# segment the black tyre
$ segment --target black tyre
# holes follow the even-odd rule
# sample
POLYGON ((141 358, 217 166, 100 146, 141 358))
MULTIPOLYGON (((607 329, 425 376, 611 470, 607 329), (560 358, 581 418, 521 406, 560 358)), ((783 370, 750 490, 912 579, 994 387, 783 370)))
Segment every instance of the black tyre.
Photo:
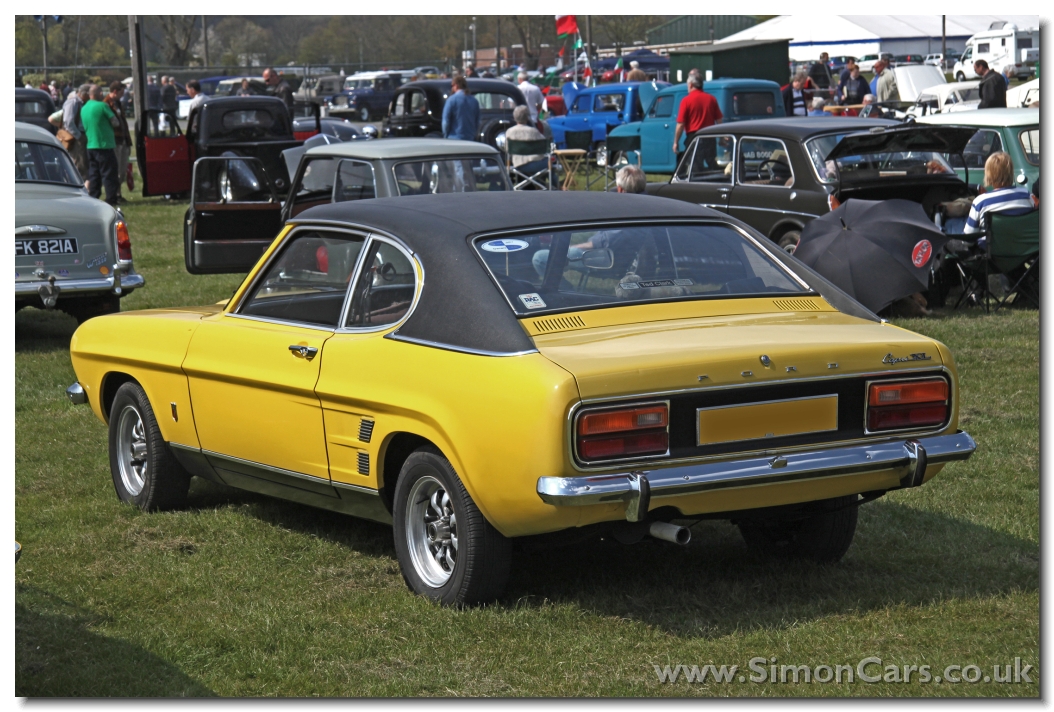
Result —
POLYGON ((743 538, 751 550, 760 554, 782 558, 808 559, 821 563, 831 563, 839 561, 847 552, 854 536, 858 518, 857 495, 821 501, 814 505, 816 513, 805 518, 795 519, 743 520, 738 525, 743 538))
POLYGON ((778 242, 779 247, 790 254, 794 253, 801 238, 801 232, 797 230, 793 230, 783 234, 779 239, 778 242))
POLYGON ((396 549, 403 576, 411 590, 445 605, 461 606, 488 603, 500 596, 508 579, 511 561, 511 543, 487 522, 468 494, 448 460, 432 446, 417 450, 408 457, 401 470, 394 494, 394 536, 396 549))
POLYGON ((109 456, 112 477, 117 495, 122 501, 134 504, 144 511, 173 509, 185 506, 191 476, 173 457, 158 428, 155 416, 143 389, 135 381, 125 383, 118 389, 110 412, 109 425, 109 456))

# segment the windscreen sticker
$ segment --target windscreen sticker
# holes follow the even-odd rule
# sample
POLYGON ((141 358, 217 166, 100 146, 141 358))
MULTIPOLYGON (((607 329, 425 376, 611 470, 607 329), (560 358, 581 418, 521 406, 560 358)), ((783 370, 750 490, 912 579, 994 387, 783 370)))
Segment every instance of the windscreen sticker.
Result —
POLYGON ((526 294, 522 294, 518 297, 527 309, 535 309, 544 308, 547 306, 538 293, 530 293, 526 294))
POLYGON ((497 239, 485 242, 481 244, 482 249, 489 252, 500 253, 504 253, 515 252, 529 248, 529 243, 523 240, 511 239, 497 239))
POLYGON ((694 284, 693 280, 689 279, 664 279, 662 280, 646 280, 634 282, 621 282, 619 286, 625 290, 629 290, 641 288, 645 289, 650 288, 681 286, 690 286, 694 284))

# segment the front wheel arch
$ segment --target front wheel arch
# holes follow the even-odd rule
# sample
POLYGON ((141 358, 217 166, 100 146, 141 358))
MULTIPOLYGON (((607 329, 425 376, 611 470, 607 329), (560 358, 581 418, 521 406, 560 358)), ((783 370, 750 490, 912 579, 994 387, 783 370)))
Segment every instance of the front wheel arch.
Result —
POLYGON ((108 424, 113 403, 117 393, 121 386, 128 382, 136 380, 129 374, 121 372, 110 372, 103 377, 100 392, 100 404, 101 410, 104 416, 104 421, 108 424))

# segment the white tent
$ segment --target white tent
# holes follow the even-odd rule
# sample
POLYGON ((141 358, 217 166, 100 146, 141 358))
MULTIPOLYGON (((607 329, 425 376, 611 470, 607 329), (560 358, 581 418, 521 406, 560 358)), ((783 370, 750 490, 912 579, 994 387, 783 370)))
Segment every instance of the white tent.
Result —
MULTIPOLYGON (((777 17, 722 39, 718 43, 760 39, 788 39, 790 58, 801 61, 817 59, 823 50, 833 56, 846 55, 860 56, 882 52, 897 54, 917 53, 924 54, 941 51, 941 15, 890 16, 786 15, 777 17)), ((966 39, 975 33, 987 30, 994 21, 1007 21, 1023 29, 1039 27, 1039 17, 1035 15, 948 15, 946 19, 946 33, 949 49, 962 50, 966 39)))

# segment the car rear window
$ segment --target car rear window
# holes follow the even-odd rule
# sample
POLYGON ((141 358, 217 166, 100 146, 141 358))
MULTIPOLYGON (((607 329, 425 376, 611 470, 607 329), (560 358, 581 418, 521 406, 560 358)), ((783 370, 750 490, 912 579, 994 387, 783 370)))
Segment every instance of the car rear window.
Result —
POLYGON ((771 92, 735 92, 733 96, 733 115, 740 116, 774 115, 775 109, 775 95, 771 92))
POLYGON ((267 109, 259 108, 241 110, 235 109, 229 110, 223 113, 220 121, 210 125, 209 140, 221 140, 248 141, 280 137, 291 136, 291 131, 286 117, 278 116, 267 109))
POLYGON ((1038 127, 1019 132, 1019 140, 1026 158, 1031 165, 1040 166, 1039 131, 1038 127))
POLYGON ((82 179, 67 154, 56 146, 39 143, 15 140, 15 181, 59 183, 83 188, 82 179))
POLYGON ((498 93, 484 92, 477 92, 472 94, 478 102, 481 110, 513 110, 516 105, 515 99, 510 96, 498 93))
POLYGON ((439 193, 474 192, 483 191, 503 191, 508 189, 504 169, 495 158, 455 158, 451 159, 434 159, 397 164, 393 169, 400 196, 439 193))
POLYGON ((953 170, 946 157, 939 153, 928 151, 881 152, 840 157, 832 161, 825 158, 847 134, 832 134, 811 139, 805 142, 806 151, 810 158, 818 179, 823 183, 848 182, 871 180, 896 180, 911 176, 938 174, 954 174, 953 170))
POLYGON ((16 100, 15 113, 16 117, 24 116, 41 117, 46 117, 55 110, 46 102, 42 100, 22 100, 16 100))
POLYGON ((476 250, 517 314, 622 306, 632 303, 794 293, 809 291, 760 246, 733 227, 722 223, 682 225, 629 225, 602 228, 588 227, 499 238, 485 236, 474 241, 476 250))

